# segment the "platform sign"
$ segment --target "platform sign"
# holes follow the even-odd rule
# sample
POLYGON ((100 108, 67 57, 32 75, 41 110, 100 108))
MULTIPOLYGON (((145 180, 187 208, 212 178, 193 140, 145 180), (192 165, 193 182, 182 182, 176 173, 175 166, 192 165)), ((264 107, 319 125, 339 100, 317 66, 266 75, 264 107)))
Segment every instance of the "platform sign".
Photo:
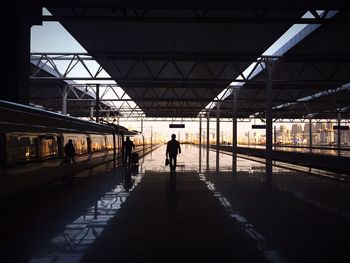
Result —
POLYGON ((342 126, 334 125, 333 128, 335 130, 349 130, 349 126, 342 126))
POLYGON ((266 125, 252 125, 252 129, 266 129, 266 125))
POLYGON ((169 124, 169 128, 185 128, 185 124, 169 124))

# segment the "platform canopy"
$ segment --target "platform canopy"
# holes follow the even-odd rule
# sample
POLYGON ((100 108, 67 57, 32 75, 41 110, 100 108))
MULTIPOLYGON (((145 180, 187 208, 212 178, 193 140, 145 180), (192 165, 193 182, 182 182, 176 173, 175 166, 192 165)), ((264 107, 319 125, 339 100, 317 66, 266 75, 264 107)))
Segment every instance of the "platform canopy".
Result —
MULTIPOLYGON (((42 107, 48 110, 56 112, 63 112, 63 104, 65 104, 66 110, 69 115, 77 117, 85 117, 90 118, 92 109, 93 113, 96 110, 95 105, 96 94, 94 88, 90 88, 86 86, 83 87, 71 80, 61 80, 56 71, 49 66, 44 64, 40 65, 37 65, 36 61, 31 61, 30 68, 31 66, 31 75, 48 78, 44 81, 33 78, 30 82, 30 96, 29 101, 31 105, 38 107, 42 107), (65 102, 63 102, 63 97, 65 97, 65 102)), ((106 117, 108 114, 111 118, 120 116, 119 111, 115 111, 111 104, 107 102, 100 102, 99 107, 100 113, 100 117, 106 117)))
MULTIPOLYGON (((276 59, 275 69, 273 73, 273 90, 272 95, 274 108, 273 113, 275 118, 303 118, 311 116, 315 118, 337 118, 339 112, 345 118, 350 118, 350 72, 350 38, 345 37, 349 29, 349 25, 350 13, 347 11, 339 11, 334 17, 333 22, 321 26, 278 59, 276 59)), ((243 118, 254 115, 260 117, 264 117, 265 109, 265 101, 266 71, 262 71, 240 88, 237 95, 238 109, 238 116, 243 118)), ((229 116, 232 111, 232 104, 233 96, 231 95, 220 106, 223 116, 229 116)))
MULTIPOLYGON (((47 21, 59 21, 135 102, 147 117, 195 117, 226 88, 241 75, 244 70, 259 57, 294 24, 322 24, 318 29, 279 59, 274 75, 273 106, 295 102, 310 95, 336 88, 350 81, 349 66, 349 38, 343 37, 348 34, 349 14, 336 1, 331 4, 327 1, 296 1, 285 3, 281 1, 181 1, 99 1, 61 1, 47 2, 47 7, 53 16, 43 18, 47 21), (339 10, 333 18, 327 19, 315 10, 339 10), (308 11, 315 16, 311 19, 302 17, 308 11)), ((238 116, 247 117, 264 111, 266 73, 263 71, 240 87, 238 102, 238 116)), ((309 112, 300 107, 300 111, 289 110, 279 111, 281 117, 300 117, 319 107, 309 106, 309 112)), ((230 95, 220 108, 222 117, 231 115, 231 99, 230 95)), ((338 103, 328 103, 332 111, 336 111, 338 103)), ((320 100, 313 100, 305 104, 313 104, 320 100)))

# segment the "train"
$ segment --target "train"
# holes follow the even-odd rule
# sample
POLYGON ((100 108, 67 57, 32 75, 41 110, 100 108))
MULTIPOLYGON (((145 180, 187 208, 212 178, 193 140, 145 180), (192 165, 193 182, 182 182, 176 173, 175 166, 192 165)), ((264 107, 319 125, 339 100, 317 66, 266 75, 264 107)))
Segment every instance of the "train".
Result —
POLYGON ((6 197, 22 193, 28 190, 72 175, 103 163, 112 162, 116 167, 123 164, 123 144, 125 136, 129 136, 135 145, 135 150, 140 153, 145 151, 145 141, 141 132, 131 131, 122 126, 113 124, 100 124, 89 121, 20 104, 0 100, 0 197, 6 197), (64 146, 67 144, 68 140, 72 140, 76 153, 74 162, 65 162, 64 146))

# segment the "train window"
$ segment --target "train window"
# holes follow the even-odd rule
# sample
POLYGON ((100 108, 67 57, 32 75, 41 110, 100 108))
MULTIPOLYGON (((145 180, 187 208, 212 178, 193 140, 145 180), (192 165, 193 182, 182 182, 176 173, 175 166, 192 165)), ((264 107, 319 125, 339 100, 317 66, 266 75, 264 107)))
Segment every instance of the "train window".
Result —
POLYGON ((106 136, 102 135, 92 135, 91 138, 91 152, 97 152, 106 150, 106 136))
POLYGON ((59 153, 58 152, 58 148, 57 137, 55 136, 46 136, 40 140, 41 157, 46 159, 47 158, 53 158, 58 157, 59 153))
POLYGON ((9 134, 8 133, 6 142, 7 146, 6 156, 7 162, 9 165, 17 163, 32 161, 37 159, 37 137, 35 136, 19 134, 9 134))
POLYGON ((106 146, 108 150, 112 150, 113 148, 113 135, 107 135, 106 138, 106 146))
POLYGON ((64 145, 67 144, 69 139, 71 139, 75 148, 75 151, 77 155, 80 155, 88 153, 88 144, 87 142, 88 138, 86 135, 82 134, 75 134, 73 135, 65 135, 64 138, 64 145))
POLYGON ((116 149, 115 149, 118 155, 119 153, 119 139, 121 135, 120 135, 116 133, 115 136, 115 145, 116 149))
POLYGON ((130 138, 133 142, 135 146, 138 146, 143 145, 143 136, 140 134, 136 134, 138 135, 130 136, 130 138))

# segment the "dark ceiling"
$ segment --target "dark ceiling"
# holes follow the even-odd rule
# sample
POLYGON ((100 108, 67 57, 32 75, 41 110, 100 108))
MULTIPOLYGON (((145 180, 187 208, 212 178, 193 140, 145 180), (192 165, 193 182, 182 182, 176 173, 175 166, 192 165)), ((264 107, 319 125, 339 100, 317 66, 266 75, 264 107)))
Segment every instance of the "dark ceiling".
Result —
MULTIPOLYGON (((291 49, 280 58, 273 74, 273 78, 274 82, 272 95, 273 101, 273 108, 282 105, 285 107, 275 108, 274 113, 275 118, 302 118, 311 114, 316 117, 321 118, 336 118, 339 111, 341 109, 343 117, 349 117, 350 96, 350 92, 348 88, 338 93, 332 92, 343 85, 350 82, 350 38, 347 33, 349 28, 348 24, 339 22, 349 20, 350 16, 349 12, 341 11, 336 15, 334 23, 323 25, 291 49)), ((245 84, 238 93, 238 110, 239 116, 244 117, 252 115, 264 116, 265 108, 265 87, 266 73, 263 71, 250 81, 245 84)), ((223 116, 228 116, 232 115, 232 95, 227 98, 230 101, 222 103, 221 108, 223 116)))

